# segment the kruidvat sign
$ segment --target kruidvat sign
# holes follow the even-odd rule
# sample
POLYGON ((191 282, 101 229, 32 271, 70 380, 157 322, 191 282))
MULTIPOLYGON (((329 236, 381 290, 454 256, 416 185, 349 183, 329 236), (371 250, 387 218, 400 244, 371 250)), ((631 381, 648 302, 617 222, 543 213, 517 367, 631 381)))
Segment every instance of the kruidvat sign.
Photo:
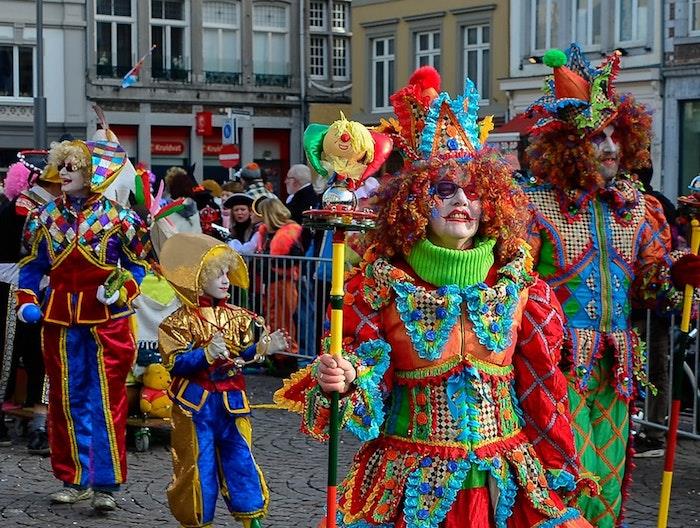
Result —
POLYGON ((158 156, 176 156, 184 154, 185 147, 183 143, 178 141, 152 141, 151 146, 151 155, 158 156))
POLYGON ((223 145, 219 143, 208 144, 206 142, 203 146, 203 156, 218 156, 221 152, 223 145))

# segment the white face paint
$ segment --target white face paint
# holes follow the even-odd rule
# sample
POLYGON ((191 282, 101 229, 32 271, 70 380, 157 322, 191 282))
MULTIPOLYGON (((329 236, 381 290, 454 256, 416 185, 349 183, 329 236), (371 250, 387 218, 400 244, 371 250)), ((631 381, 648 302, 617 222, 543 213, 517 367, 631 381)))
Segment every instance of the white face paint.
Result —
POLYGON ((89 195, 88 180, 84 169, 77 168, 74 163, 70 158, 58 165, 60 180, 61 178, 61 191, 72 196, 83 197, 89 195))
POLYGON ((228 276, 228 269, 222 271, 209 280, 206 284, 203 285, 203 290, 205 294, 214 299, 219 300, 228 298, 229 294, 230 282, 228 276))
POLYGON ((612 180, 617 174, 619 170, 620 158, 620 150, 618 141, 614 134, 615 130, 614 126, 609 125, 600 132, 594 135, 591 139, 598 164, 600 175, 608 182, 612 180))
POLYGON ((467 249, 473 246, 473 239, 478 231, 482 210, 482 203, 469 188, 465 191, 462 187, 458 187, 454 195, 447 198, 441 198, 438 192, 434 195, 433 210, 429 222, 428 238, 435 245, 451 249, 467 249))

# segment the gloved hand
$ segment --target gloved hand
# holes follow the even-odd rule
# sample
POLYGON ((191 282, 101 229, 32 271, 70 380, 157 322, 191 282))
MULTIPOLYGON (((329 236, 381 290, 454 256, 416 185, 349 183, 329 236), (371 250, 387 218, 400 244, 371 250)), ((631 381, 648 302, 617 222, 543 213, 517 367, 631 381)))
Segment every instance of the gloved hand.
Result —
POLYGON ((286 331, 279 329, 269 335, 270 342, 266 352, 267 355, 274 354, 279 352, 288 351, 290 347, 290 341, 289 336, 286 331))
POLYGON ((696 288, 700 288, 700 256, 690 254, 686 254, 677 260, 671 267, 671 275, 673 283, 676 289, 683 290, 686 284, 696 288))
POLYGON ((18 308, 17 315, 18 319, 24 323, 31 324, 37 323, 41 319, 42 315, 41 310, 37 304, 31 303, 24 303, 18 308))
POLYGON ((229 359, 229 353, 224 339, 222 333, 215 333, 208 345, 205 348, 205 354, 209 363, 213 363, 216 359, 229 359))
POLYGON ((97 300, 103 304, 109 306, 113 304, 118 300, 120 295, 120 291, 118 290, 113 293, 111 297, 107 297, 106 294, 104 285, 100 285, 97 290, 96 295, 97 300))

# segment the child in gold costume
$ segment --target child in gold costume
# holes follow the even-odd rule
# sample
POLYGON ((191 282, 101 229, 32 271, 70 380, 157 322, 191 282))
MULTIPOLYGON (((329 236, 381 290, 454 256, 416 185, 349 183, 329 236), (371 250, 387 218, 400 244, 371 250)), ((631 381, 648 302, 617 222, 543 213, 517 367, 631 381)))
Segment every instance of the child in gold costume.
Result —
POLYGON ((209 527, 213 521, 217 497, 220 490, 232 515, 247 528, 258 528, 268 508, 269 493, 263 474, 251 454, 252 432, 249 418, 250 412, 242 369, 245 364, 260 360, 267 354, 285 350, 289 346, 283 332, 267 333, 264 329, 258 343, 254 339, 255 327, 265 328, 262 318, 247 310, 226 303, 231 285, 248 287, 248 271, 242 258, 226 245, 207 235, 180 233, 165 241, 160 254, 163 274, 181 297, 183 305, 160 324, 159 342, 164 365, 170 370, 173 379, 169 391, 174 403, 172 413, 172 442, 174 477, 167 494, 172 513, 183 527, 209 527))

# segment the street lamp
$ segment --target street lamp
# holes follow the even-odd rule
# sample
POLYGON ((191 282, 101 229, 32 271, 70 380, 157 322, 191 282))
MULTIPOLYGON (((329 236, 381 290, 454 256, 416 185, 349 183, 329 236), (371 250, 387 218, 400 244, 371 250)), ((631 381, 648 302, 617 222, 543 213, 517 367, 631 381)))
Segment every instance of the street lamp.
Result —
POLYGON ((34 145, 36 149, 46 149, 48 145, 47 134, 46 109, 46 99, 44 96, 44 74, 43 67, 44 63, 43 50, 43 0, 37 0, 36 9, 36 33, 37 45, 36 49, 37 61, 36 65, 37 79, 36 93, 33 110, 34 114, 34 145))

